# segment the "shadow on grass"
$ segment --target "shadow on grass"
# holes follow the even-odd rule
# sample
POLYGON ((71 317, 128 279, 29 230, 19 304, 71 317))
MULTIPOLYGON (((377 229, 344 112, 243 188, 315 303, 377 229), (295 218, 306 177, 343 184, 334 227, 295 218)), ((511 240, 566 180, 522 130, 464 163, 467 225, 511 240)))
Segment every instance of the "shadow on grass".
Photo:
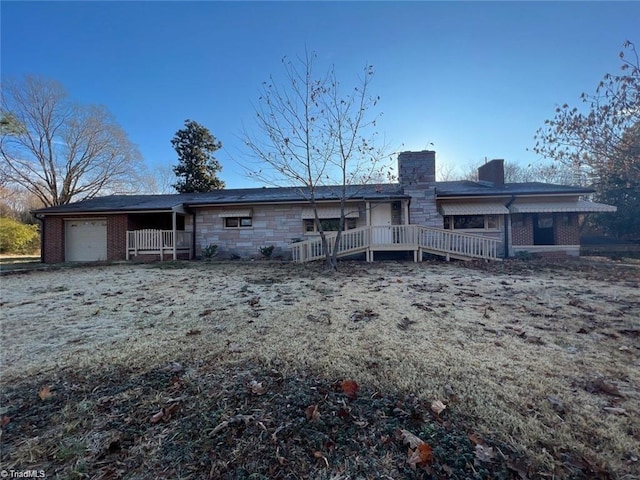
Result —
MULTIPOLYGON (((458 421, 455 409, 434 414, 427 401, 397 392, 372 391, 363 385, 357 395, 347 395, 336 380, 323 378, 305 370, 283 375, 276 366, 250 362, 223 366, 216 361, 190 360, 140 371, 110 365, 88 371, 54 372, 7 385, 2 389, 3 425, 1 460, 4 467, 40 469, 70 478, 108 478, 124 476, 145 479, 165 478, 276 479, 312 478, 413 479, 514 479, 537 478, 534 466, 503 444, 481 441, 458 421), (411 466, 401 430, 412 432, 433 447, 433 459, 422 467, 411 466)), ((590 479, 610 478, 608 472, 590 468, 589 463, 567 463, 555 478, 590 479)))

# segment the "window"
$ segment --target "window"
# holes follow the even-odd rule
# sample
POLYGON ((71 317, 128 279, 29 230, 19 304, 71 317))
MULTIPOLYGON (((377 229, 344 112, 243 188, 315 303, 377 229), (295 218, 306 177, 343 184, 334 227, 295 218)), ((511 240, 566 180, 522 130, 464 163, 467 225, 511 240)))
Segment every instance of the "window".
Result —
POLYGON ((252 227, 252 218, 248 217, 225 217, 225 228, 243 228, 252 227))
POLYGON ((561 224, 565 226, 572 226, 574 222, 574 215, 570 213, 563 213, 561 219, 561 224))
MULTIPOLYGON (((339 231, 340 219, 338 218, 332 218, 330 219, 320 219, 320 223, 323 231, 327 232, 330 231, 339 231)), ((307 233, 313 233, 317 232, 315 221, 314 219, 304 219, 304 231, 307 233)), ((345 230, 356 228, 356 223, 357 219, 353 218, 345 218, 345 230)))
POLYGON ((499 215, 457 215, 453 216, 444 216, 444 229, 469 230, 497 230, 500 226, 500 222, 499 215))
POLYGON ((540 214, 538 215, 537 226, 539 228, 553 228, 554 224, 553 219, 553 214, 540 214))
POLYGON ((512 227, 523 227, 525 226, 524 215, 522 214, 513 214, 511 217, 511 223, 512 227))

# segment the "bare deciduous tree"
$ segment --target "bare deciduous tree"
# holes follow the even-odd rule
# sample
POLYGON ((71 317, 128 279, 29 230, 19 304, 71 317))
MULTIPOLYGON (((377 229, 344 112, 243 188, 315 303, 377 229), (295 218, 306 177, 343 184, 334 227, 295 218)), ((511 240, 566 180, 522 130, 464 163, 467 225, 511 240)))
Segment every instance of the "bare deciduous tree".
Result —
MULTIPOLYGON (((524 166, 514 162, 505 161, 504 166, 504 179, 506 183, 519 183, 538 182, 568 185, 585 185, 585 179, 581 177, 579 172, 569 166, 561 164, 533 164, 524 166)), ((457 175, 453 173, 446 178, 449 180, 461 180, 478 181, 478 173, 477 169, 484 161, 476 165, 467 164, 461 174, 457 175)))
POLYGON ((384 160, 389 158, 384 152, 386 146, 376 146, 376 123, 381 114, 372 114, 370 110, 378 106, 379 97, 370 95, 370 85, 374 75, 373 67, 367 65, 357 86, 345 93, 337 79, 334 67, 330 67, 324 75, 317 77, 314 71, 315 54, 308 54, 294 62, 287 58, 283 59, 285 78, 281 86, 273 77, 262 85, 257 112, 258 136, 244 132, 245 144, 253 154, 258 166, 245 164, 248 175, 273 186, 296 186, 313 209, 316 227, 320 235, 328 267, 337 269, 337 253, 345 223, 345 205, 356 189, 348 187, 370 183, 380 178, 380 172, 385 169, 384 160), (340 223, 332 253, 329 251, 327 238, 318 214, 318 186, 335 184, 335 199, 340 205, 340 223))
POLYGON ((633 42, 626 41, 619 55, 621 62, 620 72, 616 74, 606 74, 593 93, 584 93, 580 96, 584 109, 564 105, 556 109, 554 118, 546 121, 544 126, 536 132, 533 151, 579 171, 596 190, 596 199, 615 204, 618 208, 616 215, 605 215, 598 221, 607 225, 610 231, 624 237, 639 240, 640 222, 637 212, 640 205, 640 63, 638 53, 633 42))
POLYGON ((143 169, 140 153, 108 111, 102 106, 76 104, 70 99, 62 86, 56 81, 34 76, 29 76, 22 79, 12 79, 2 84, 2 128, 0 134, 1 171, 6 181, 20 185, 34 195, 46 206, 61 205, 107 193, 129 193, 137 190, 138 175, 143 169))

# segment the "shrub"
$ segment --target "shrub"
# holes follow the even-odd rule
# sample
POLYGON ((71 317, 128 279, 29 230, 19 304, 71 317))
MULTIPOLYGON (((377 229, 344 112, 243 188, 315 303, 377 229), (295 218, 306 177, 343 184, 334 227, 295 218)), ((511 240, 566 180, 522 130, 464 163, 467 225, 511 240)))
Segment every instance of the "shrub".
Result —
POLYGON ((515 253, 515 258, 526 261, 533 260, 534 256, 531 252, 527 251, 519 251, 515 253))
POLYGON ((0 253, 24 254, 33 253, 39 249, 39 234, 37 225, 24 224, 12 219, 4 217, 0 217, 0 253))
POLYGON ((274 245, 269 245, 271 246, 263 246, 259 247, 259 250, 263 257, 268 258, 272 256, 274 249, 274 245))
POLYGON ((210 244, 202 248, 202 256, 205 261, 211 261, 217 254, 218 245, 214 244, 210 244))

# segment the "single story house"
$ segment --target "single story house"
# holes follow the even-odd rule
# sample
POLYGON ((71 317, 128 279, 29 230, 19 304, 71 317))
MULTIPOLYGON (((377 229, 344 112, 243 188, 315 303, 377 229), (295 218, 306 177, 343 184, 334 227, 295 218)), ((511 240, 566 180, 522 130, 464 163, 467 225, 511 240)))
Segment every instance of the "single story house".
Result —
MULTIPOLYGON (((478 181, 435 182, 435 151, 401 152, 398 157, 398 183, 347 186, 345 224, 339 255, 365 253, 368 261, 379 251, 413 251, 416 261, 426 252, 450 257, 494 259, 516 255, 518 251, 579 255, 579 216, 588 213, 615 212, 616 207, 584 200, 593 191, 587 188, 539 183, 504 183, 503 160, 493 160, 480 167, 478 181)), ((307 191, 297 187, 218 190, 204 193, 155 195, 112 195, 34 211, 42 223, 42 261, 46 263, 77 261, 109 261, 130 259, 197 258, 208 245, 217 244, 220 256, 259 257, 259 247, 275 245, 275 254, 303 262, 323 256, 307 191)), ((336 231, 339 226, 341 187, 323 185, 316 190, 319 217, 325 231, 336 231)), ((335 237, 329 233, 330 248, 335 237)))

